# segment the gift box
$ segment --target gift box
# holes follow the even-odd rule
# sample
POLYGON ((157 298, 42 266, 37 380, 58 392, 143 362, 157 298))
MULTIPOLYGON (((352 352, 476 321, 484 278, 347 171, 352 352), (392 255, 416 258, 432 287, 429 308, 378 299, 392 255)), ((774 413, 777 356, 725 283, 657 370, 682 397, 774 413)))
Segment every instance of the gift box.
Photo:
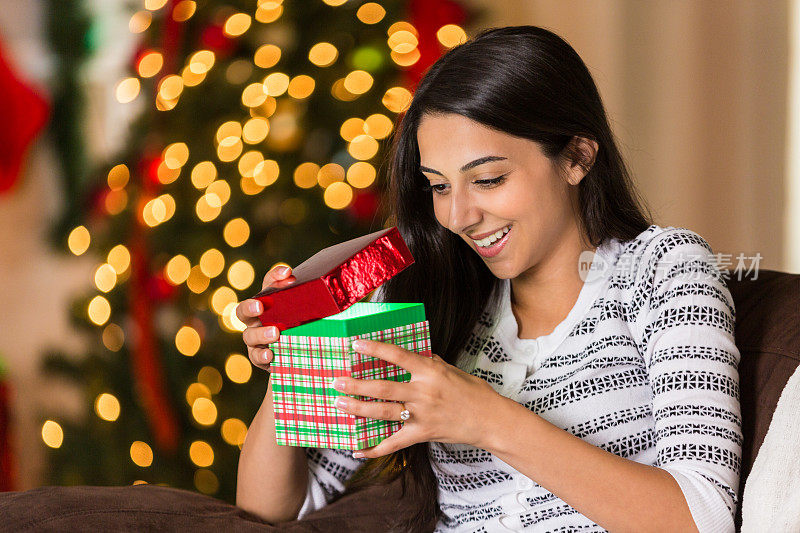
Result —
MULTIPOLYGON (((425 356, 431 357, 429 327, 422 303, 382 303, 360 302, 335 315, 281 332, 280 341, 269 345, 275 355, 271 365, 276 441, 281 445, 357 450, 376 445, 402 427, 402 422, 367 418, 339 411, 333 404, 335 398, 345 394, 333 388, 332 382, 335 377, 347 376, 359 379, 380 379, 406 382, 410 381, 410 373, 398 366, 378 358, 356 352, 351 347, 352 341, 359 338, 392 343, 425 356)), ((355 399, 380 402, 385 400, 354 395, 355 399)))
POLYGON ((326 248, 316 254, 293 269, 292 274, 296 280, 290 287, 278 289, 271 286, 252 297, 261 301, 264 310, 259 318, 264 326, 274 325, 281 331, 341 312, 360 300, 377 287, 413 263, 413 257, 396 226, 326 248))
MULTIPOLYGON (((367 294, 414 262, 397 228, 393 227, 326 248, 292 270, 296 281, 288 287, 267 289, 253 297, 262 301, 265 309, 260 318, 263 325, 276 325, 281 331, 280 339, 269 346, 275 356, 270 366, 277 443, 283 445, 355 450, 376 445, 402 427, 402 422, 365 418, 342 412, 333 405, 335 398, 344 394, 332 387, 334 377, 347 376, 359 379, 380 379, 404 382, 411 378, 407 371, 381 359, 356 352, 351 348, 352 341, 360 338, 392 343, 425 356, 431 357, 429 326, 422 303, 394 303, 360 302, 367 294)), ((353 395, 357 400, 385 401, 353 395)))

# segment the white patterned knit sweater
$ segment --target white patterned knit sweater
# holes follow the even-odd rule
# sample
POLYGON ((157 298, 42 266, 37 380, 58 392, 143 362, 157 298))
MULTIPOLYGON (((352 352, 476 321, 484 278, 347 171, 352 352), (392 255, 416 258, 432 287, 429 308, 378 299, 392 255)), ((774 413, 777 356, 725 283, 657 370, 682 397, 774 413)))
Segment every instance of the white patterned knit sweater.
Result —
MULTIPOLYGON (((599 247, 574 308, 552 333, 533 339, 520 339, 509 299, 510 282, 505 279, 499 313, 484 313, 459 360, 459 367, 488 381, 497 392, 524 405, 553 424, 602 449, 637 462, 662 468, 676 478, 701 533, 734 531, 734 517, 738 503, 742 439, 738 367, 740 355, 734 341, 734 303, 705 240, 688 229, 653 225, 628 242, 609 240, 599 247)), ((561 531, 606 531, 555 495, 487 451, 468 445, 430 442, 431 459, 439 484, 438 500, 444 515, 437 525, 436 532, 561 531)), ((308 448, 309 487, 299 518, 325 505, 365 459, 353 459, 348 451, 308 448)))

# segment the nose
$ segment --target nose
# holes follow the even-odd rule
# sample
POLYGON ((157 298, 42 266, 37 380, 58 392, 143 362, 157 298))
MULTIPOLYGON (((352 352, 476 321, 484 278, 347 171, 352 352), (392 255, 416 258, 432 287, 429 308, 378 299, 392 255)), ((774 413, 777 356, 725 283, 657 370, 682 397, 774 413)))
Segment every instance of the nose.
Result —
POLYGON ((454 232, 459 234, 464 233, 466 229, 475 225, 479 222, 481 216, 479 206, 477 206, 468 191, 457 191, 453 189, 450 194, 450 202, 447 226, 454 232))

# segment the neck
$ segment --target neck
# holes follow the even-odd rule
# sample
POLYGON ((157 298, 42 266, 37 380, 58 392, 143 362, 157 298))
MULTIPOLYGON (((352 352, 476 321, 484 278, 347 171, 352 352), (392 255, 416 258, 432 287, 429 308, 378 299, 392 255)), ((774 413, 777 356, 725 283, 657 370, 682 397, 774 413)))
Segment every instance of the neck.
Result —
POLYGON ((577 229, 558 242, 538 264, 512 280, 510 284, 511 292, 510 296, 512 310, 517 320, 519 338, 527 338, 549 333, 566 317, 574 306, 584 284, 579 273, 579 261, 582 251, 596 251, 596 247, 589 245, 586 239, 582 237, 577 229))

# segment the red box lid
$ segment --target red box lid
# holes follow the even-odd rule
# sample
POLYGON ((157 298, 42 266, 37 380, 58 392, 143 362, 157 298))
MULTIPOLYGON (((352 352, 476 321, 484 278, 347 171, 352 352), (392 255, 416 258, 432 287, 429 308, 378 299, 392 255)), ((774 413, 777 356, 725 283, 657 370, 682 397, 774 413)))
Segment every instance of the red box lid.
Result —
POLYGON ((339 313, 362 299, 370 292, 413 263, 413 258, 397 227, 392 227, 331 246, 320 251, 293 269, 292 274, 297 280, 291 285, 283 288, 267 288, 252 297, 262 302, 264 311, 259 318, 264 326, 274 325, 283 330, 339 313))

